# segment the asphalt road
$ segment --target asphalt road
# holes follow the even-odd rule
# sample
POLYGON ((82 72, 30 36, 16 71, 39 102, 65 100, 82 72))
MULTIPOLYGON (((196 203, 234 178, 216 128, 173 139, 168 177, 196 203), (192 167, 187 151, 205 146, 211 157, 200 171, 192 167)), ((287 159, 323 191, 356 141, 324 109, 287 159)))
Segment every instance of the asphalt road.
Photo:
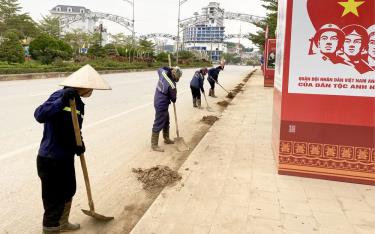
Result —
MULTIPOLYGON (((131 167, 145 167, 160 164, 166 164, 177 156, 174 146, 166 146, 166 153, 150 152, 150 145, 151 128, 154 116, 153 99, 157 77, 156 71, 148 72, 130 73, 103 75, 112 87, 113 91, 95 91, 91 97, 83 100, 86 104, 86 110, 83 131, 83 135, 87 149, 86 154, 96 207, 99 213, 116 216, 115 221, 106 225, 105 229, 115 233, 126 229, 123 224, 128 217, 121 217, 125 210, 129 209, 136 199, 139 203, 145 195, 141 193, 141 187, 131 174, 131 167), (110 225, 117 226, 114 230, 110 225)), ((33 113, 36 107, 45 101, 52 92, 59 88, 58 84, 63 79, 46 79, 44 80, 14 81, 0 82, 0 207, 0 233, 40 233, 43 210, 41 200, 41 186, 36 170, 36 156, 42 134, 43 126, 34 120, 33 113)), ((188 142, 192 141, 196 132, 203 127, 199 122, 201 117, 208 114, 219 114, 219 107, 215 104, 227 94, 217 86, 217 99, 209 98, 209 104, 217 111, 212 113, 205 110, 199 110, 192 108, 191 95, 189 85, 194 69, 184 69, 182 78, 178 85, 178 93, 177 108, 179 120, 180 132, 188 142)), ((82 208, 88 209, 79 161, 77 157, 76 164, 77 180, 78 186, 72 209, 72 220, 82 224, 82 233, 94 233, 97 228, 90 218, 78 211, 82 208)), ((224 71, 220 75, 219 81, 229 90, 237 84, 251 71, 252 67, 238 66, 226 66, 224 71)), ((173 122, 171 126, 172 137, 175 137, 173 122)), ((171 123, 173 120, 173 111, 170 107, 171 123)), ((210 86, 205 82, 206 94, 210 86)), ((202 106, 206 105, 203 99, 202 106)))

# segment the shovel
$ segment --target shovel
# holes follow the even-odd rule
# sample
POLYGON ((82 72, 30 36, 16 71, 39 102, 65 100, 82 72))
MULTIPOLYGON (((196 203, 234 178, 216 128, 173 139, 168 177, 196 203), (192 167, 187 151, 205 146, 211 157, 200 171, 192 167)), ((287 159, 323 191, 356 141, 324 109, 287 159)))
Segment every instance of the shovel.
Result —
POLYGON ((234 97, 233 93, 226 90, 220 83, 216 81, 216 82, 222 89, 228 93, 228 97, 232 98, 233 97, 234 97))
MULTIPOLYGON (((84 177, 89 204, 90 210, 86 210, 82 209, 83 213, 96 219, 106 221, 114 219, 114 217, 109 217, 98 214, 95 211, 94 204, 92 196, 90 184, 87 167, 85 159, 83 152, 80 156, 81 165, 84 177)), ((71 113, 72 119, 75 135, 76 141, 78 146, 82 146, 82 140, 81 136, 80 131, 77 114, 75 99, 71 99, 70 102, 71 113)))
POLYGON ((207 107, 206 107, 209 112, 213 112, 212 108, 209 106, 205 93, 203 93, 203 94, 207 107))
POLYGON ((182 152, 184 151, 188 151, 189 149, 189 148, 182 137, 179 136, 178 124, 177 119, 177 115, 175 103, 173 103, 174 112, 176 128, 176 133, 177 137, 174 140, 177 146, 178 151, 182 152))

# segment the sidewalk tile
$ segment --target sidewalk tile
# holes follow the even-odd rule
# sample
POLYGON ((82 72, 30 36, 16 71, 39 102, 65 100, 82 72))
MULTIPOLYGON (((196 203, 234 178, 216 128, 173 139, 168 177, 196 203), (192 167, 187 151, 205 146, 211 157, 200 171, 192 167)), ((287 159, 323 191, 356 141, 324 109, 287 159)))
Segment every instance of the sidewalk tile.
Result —
MULTIPOLYGON (((339 197, 339 203, 340 201, 342 205, 344 209, 345 210, 362 211, 367 212, 372 212, 372 208, 362 199, 357 199, 349 198, 339 197)), ((374 221, 375 223, 375 220, 374 221)))
POLYGON ((352 228, 348 221, 348 220, 344 213, 325 213, 317 211, 314 211, 313 214, 319 226, 320 227, 332 229, 344 229, 351 230, 352 228))
POLYGON ((183 179, 173 187, 167 187, 154 202, 131 232, 137 234, 218 234, 222 233, 235 234, 358 234, 375 234, 375 186, 370 186, 290 176, 278 175, 276 166, 277 162, 271 149, 272 115, 272 89, 263 89, 263 80, 259 72, 248 82, 246 91, 238 95, 220 117, 220 121, 216 122, 194 150, 189 156, 180 170, 183 179))
POLYGON ((300 202, 287 200, 287 201, 280 199, 280 202, 281 212, 284 213, 295 215, 308 216, 312 216, 312 212, 310 207, 308 203, 306 202, 300 202))
POLYGON ((258 202, 260 203, 250 203, 249 210, 248 214, 253 217, 267 219, 281 220, 280 206, 278 204, 266 203, 258 202))
POLYGON ((319 233, 317 224, 314 218, 310 217, 303 216, 299 216, 286 214, 283 219, 282 222, 285 229, 287 230, 286 233, 289 233, 289 229, 291 231, 306 233, 319 233))
POLYGON ((290 201, 303 202, 307 203, 307 196, 305 190, 300 187, 295 187, 299 189, 292 189, 283 188, 279 187, 278 195, 279 199, 286 201, 290 201))
POLYGON ((329 213, 342 213, 342 208, 338 202, 339 201, 333 200, 319 199, 311 198, 313 199, 309 199, 308 203, 311 208, 312 211, 324 212, 329 213))
POLYGON ((311 198, 317 199, 332 200, 336 200, 337 198, 335 194, 333 192, 331 188, 326 188, 309 186, 308 187, 304 187, 305 192, 308 199, 313 199, 311 198))
POLYGON ((375 213, 371 212, 352 211, 345 211, 345 213, 350 223, 358 225, 365 225, 373 227, 374 231, 375 231, 375 213))
POLYGON ((250 217, 247 222, 246 231, 247 233, 252 234, 257 234, 276 233, 282 233, 284 230, 281 221, 277 220, 269 219, 265 219, 253 217, 250 217))

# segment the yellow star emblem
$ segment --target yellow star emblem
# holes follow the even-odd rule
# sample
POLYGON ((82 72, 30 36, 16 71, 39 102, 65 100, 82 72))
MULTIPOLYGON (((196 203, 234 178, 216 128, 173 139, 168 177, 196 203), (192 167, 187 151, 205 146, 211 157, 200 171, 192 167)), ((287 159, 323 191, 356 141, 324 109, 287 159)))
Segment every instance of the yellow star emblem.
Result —
POLYGON ((355 0, 349 0, 346 2, 338 2, 338 4, 339 4, 345 8, 343 13, 342 16, 342 17, 350 13, 351 13, 357 16, 357 17, 359 16, 357 8, 362 5, 365 1, 360 1, 356 2, 355 0))

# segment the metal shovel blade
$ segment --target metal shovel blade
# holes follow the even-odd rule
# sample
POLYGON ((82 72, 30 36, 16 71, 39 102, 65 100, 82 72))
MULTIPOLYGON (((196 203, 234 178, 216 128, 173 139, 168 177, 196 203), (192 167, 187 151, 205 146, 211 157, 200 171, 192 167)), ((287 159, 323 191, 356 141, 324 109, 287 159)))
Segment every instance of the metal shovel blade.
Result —
POLYGON ((206 107, 206 108, 208 112, 214 112, 214 110, 209 106, 206 107))
POLYGON ((177 150, 181 152, 188 151, 189 149, 188 145, 185 143, 184 138, 180 137, 176 137, 174 140, 177 147, 177 150))
POLYGON ((109 217, 105 216, 95 213, 95 211, 81 209, 83 213, 94 218, 98 220, 107 221, 114 219, 114 217, 109 217))

